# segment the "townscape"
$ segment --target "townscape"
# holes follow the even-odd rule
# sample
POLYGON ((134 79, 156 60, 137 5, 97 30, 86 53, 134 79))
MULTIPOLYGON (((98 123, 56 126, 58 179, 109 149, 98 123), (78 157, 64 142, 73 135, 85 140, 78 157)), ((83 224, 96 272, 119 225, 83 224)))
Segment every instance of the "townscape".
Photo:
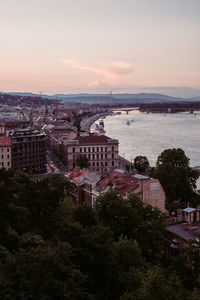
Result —
POLYGON ((0 27, 1 31, 0 64, 0 300, 200 300, 200 70, 200 0, 125 0, 2 0, 1 5, 0 27))
MULTIPOLYGON (((146 269, 149 284, 159 284, 162 279, 167 289, 161 287, 156 291, 152 299, 161 299, 156 294, 162 292, 165 300, 168 288, 172 289, 171 299, 175 297, 177 284, 183 285, 177 299, 183 299, 183 292, 185 299, 200 299, 196 289, 198 277, 194 279, 199 270, 200 257, 193 249, 198 249, 200 228, 200 198, 195 183, 198 177, 198 171, 190 168, 188 159, 182 149, 166 149, 158 158, 156 167, 150 166, 147 157, 137 156, 132 163, 119 155, 119 141, 107 136, 104 129, 104 117, 115 114, 115 109, 106 105, 79 103, 66 103, 61 101, 44 99, 40 97, 27 97, 2 94, 0 110, 0 151, 1 213, 2 227, 0 233, 3 280, 1 286, 1 297, 5 294, 15 300, 16 283, 4 269, 8 267, 9 256, 27 255, 26 268, 38 262, 30 262, 32 255, 30 251, 46 251, 52 249, 59 255, 67 255, 72 264, 68 247, 78 247, 75 256, 79 255, 83 245, 77 246, 81 237, 73 236, 71 230, 84 230, 81 235, 96 234, 99 240, 96 254, 86 246, 87 251, 92 251, 90 255, 97 255, 98 251, 102 252, 101 270, 95 265, 94 273, 88 269, 92 266, 90 261, 86 269, 80 261, 80 276, 87 276, 86 283, 82 286, 76 281, 79 292, 73 287, 67 287, 67 297, 62 287, 58 288, 57 283, 53 282, 51 288, 43 286, 55 280, 54 269, 49 282, 35 282, 31 275, 31 284, 21 282, 23 276, 29 276, 15 264, 10 264, 8 268, 17 268, 15 272, 21 272, 20 286, 17 287, 17 298, 27 297, 29 293, 36 295, 32 299, 46 295, 52 299, 59 289, 59 299, 100 299, 113 299, 113 297, 125 299, 150 299, 152 291, 148 290, 144 293, 144 276, 140 268, 146 269), (140 279, 132 275, 133 268, 141 273, 141 283, 132 282, 130 287, 119 280, 119 284, 123 286, 118 290, 112 287, 116 279, 112 280, 108 287, 111 291, 105 289, 106 282, 102 284, 103 291, 98 290, 97 281, 102 280, 109 268, 105 262, 108 249, 106 245, 101 249, 111 236, 104 230, 109 230, 113 233, 113 243, 117 243, 119 257, 128 253, 130 257, 123 267, 133 281, 140 279), (172 281, 173 276, 177 276, 175 286, 166 283, 167 278, 172 281), (68 233, 58 232, 58 222, 64 222, 60 230, 68 230, 68 233), (167 273, 161 269, 167 264, 171 265, 167 273), (38 289, 38 284, 42 286, 42 291, 33 291, 34 286, 38 289), (56 250, 52 243, 58 238, 56 250), (152 267, 147 267, 146 262, 152 263, 152 267), (187 272, 192 272, 191 277, 187 278, 187 272), (90 282, 96 275, 95 284, 90 282), (81 227, 75 229, 77 221, 81 227), (97 124, 91 131, 93 123, 97 124), (138 259, 147 261, 139 263, 138 259), (59 244, 64 242, 70 245, 59 244), (172 273, 168 274, 171 267, 172 273)), ((68 273, 63 282, 61 278, 59 284, 73 280, 68 273)), ((44 262, 48 259, 57 261, 58 257, 51 258, 51 255, 44 258, 44 262)), ((117 260, 115 267, 122 268, 121 263, 117 260)), ((93 257, 98 265, 99 257, 93 257)), ((47 272, 45 268, 37 272, 47 272)), ((83 259, 88 259, 89 252, 83 259)))

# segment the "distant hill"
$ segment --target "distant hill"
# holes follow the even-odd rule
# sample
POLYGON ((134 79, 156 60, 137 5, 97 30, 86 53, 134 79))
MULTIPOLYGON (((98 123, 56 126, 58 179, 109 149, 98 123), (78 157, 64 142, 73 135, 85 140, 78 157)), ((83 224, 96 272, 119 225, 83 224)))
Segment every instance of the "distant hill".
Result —
POLYGON ((99 104, 100 103, 110 103, 108 104, 117 103, 128 103, 128 104, 132 103, 136 104, 145 103, 156 103, 161 102, 159 103, 174 102, 191 101, 193 102, 200 101, 200 97, 183 98, 179 97, 172 97, 167 95, 155 93, 150 93, 128 94, 115 94, 111 96, 108 94, 87 94, 83 93, 79 94, 56 94, 52 95, 40 94, 17 92, 13 92, 9 93, 1 93, 6 94, 15 95, 23 97, 30 97, 45 98, 53 101, 56 99, 66 102, 74 102, 99 104))

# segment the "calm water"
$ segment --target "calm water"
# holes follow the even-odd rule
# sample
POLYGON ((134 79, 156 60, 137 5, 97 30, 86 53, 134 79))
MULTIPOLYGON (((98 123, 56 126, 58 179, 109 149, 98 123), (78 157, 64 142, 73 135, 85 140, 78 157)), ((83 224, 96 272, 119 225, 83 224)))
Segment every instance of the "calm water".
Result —
POLYGON ((198 113, 195 115, 187 113, 171 114, 145 114, 138 111, 132 111, 128 115, 124 113, 123 114, 114 116, 109 116, 104 120, 106 135, 119 140, 119 151, 120 155, 131 161, 138 155, 143 155, 147 157, 151 166, 154 166, 158 156, 163 150, 171 148, 182 148, 190 160, 190 165, 195 166, 200 165, 200 114, 198 113), (130 125, 127 125, 127 121, 130 121, 130 125))

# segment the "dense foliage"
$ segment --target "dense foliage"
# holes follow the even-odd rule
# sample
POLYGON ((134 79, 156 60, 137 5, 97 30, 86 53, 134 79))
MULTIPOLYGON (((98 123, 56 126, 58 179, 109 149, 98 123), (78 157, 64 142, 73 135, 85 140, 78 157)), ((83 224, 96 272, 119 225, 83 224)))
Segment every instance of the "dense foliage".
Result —
POLYGON ((120 299, 124 300, 163 299, 200 299, 198 291, 198 280, 193 282, 193 275, 197 274, 199 264, 196 256, 196 267, 194 271, 177 262, 165 269, 161 266, 154 265, 159 253, 159 242, 164 232, 163 218, 159 211, 153 209, 149 206, 144 207, 140 199, 132 194, 126 202, 114 191, 105 194, 98 199, 95 208, 84 206, 77 207, 73 205, 74 186, 61 175, 51 175, 40 181, 32 181, 25 175, 19 172, 0 170, 0 299, 62 299, 120 299))
POLYGON ((163 151, 159 156, 156 163, 156 168, 153 170, 151 175, 155 178, 158 178, 164 189, 167 197, 168 203, 168 208, 176 208, 185 207, 189 201, 192 205, 197 199, 197 195, 195 194, 196 182, 198 178, 198 172, 190 167, 188 158, 185 154, 183 150, 179 148, 177 149, 173 149, 168 149, 163 151))
POLYGON ((89 166, 89 160, 86 155, 78 155, 76 161, 76 165, 80 167, 81 169, 86 168, 90 167, 89 166))
POLYGON ((134 159, 134 165, 135 169, 139 172, 145 172, 146 170, 149 166, 149 162, 146 156, 144 156, 138 155, 140 156, 136 156, 134 159))

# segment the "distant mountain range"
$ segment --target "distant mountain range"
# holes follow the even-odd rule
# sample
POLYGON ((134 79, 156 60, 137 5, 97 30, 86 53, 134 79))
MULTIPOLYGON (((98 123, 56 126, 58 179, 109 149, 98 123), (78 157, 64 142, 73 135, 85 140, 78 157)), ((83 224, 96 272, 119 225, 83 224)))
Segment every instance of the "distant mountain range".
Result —
POLYGON ((174 102, 191 101, 195 102, 196 101, 200 101, 200 96, 198 97, 185 98, 177 97, 172 97, 167 95, 155 93, 150 93, 128 94, 123 93, 119 94, 115 94, 111 96, 108 94, 83 94, 85 93, 77 94, 56 94, 52 95, 40 94, 18 92, 14 92, 6 93, 0 92, 3 94, 7 94, 16 95, 24 97, 26 96, 31 97, 40 97, 47 98, 53 100, 57 99, 66 102, 70 102, 93 103, 121 103, 119 102, 129 103, 133 102, 134 103, 138 103, 169 102, 174 102))

